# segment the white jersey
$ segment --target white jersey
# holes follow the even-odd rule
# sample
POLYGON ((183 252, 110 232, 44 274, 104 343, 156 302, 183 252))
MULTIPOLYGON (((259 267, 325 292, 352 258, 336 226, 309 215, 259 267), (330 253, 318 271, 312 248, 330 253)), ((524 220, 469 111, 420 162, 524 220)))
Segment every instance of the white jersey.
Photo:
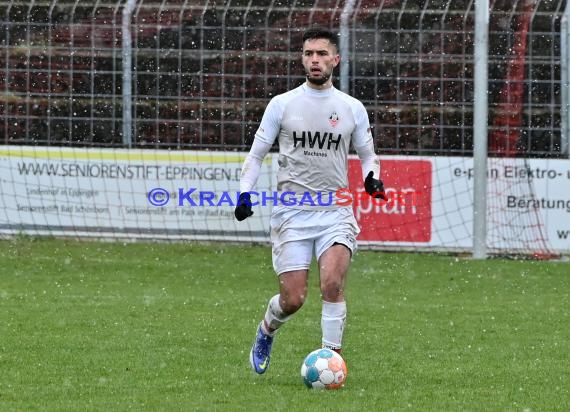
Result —
POLYGON ((277 188, 280 193, 293 192, 298 202, 304 196, 310 196, 314 204, 303 202, 289 207, 305 209, 324 209, 337 207, 335 192, 339 189, 348 188, 348 158, 350 143, 356 148, 372 146, 372 136, 367 113, 362 103, 356 99, 332 87, 325 90, 315 90, 304 84, 288 92, 275 96, 268 104, 255 137, 271 146, 278 137, 279 149, 277 188), (328 201, 332 195, 332 202, 328 201))

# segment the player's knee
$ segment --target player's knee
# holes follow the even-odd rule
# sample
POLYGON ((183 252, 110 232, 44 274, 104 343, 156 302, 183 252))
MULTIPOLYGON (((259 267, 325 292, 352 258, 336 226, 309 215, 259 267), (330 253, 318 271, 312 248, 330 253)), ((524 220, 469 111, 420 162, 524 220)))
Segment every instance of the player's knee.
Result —
POLYGON ((306 297, 304 293, 294 293, 289 295, 281 302, 281 306, 283 310, 287 315, 291 315, 298 311, 303 305, 305 301, 306 297))
POLYGON ((343 283, 339 280, 330 280, 321 283, 321 291, 322 299, 326 301, 332 302, 336 302, 343 296, 344 290, 343 283))

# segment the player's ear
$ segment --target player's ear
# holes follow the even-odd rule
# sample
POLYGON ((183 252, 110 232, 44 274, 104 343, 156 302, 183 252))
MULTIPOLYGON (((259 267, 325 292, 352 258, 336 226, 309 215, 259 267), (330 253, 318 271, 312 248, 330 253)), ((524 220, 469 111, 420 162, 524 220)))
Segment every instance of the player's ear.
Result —
POLYGON ((339 54, 337 53, 334 58, 334 67, 335 67, 340 63, 340 59, 341 59, 339 54))

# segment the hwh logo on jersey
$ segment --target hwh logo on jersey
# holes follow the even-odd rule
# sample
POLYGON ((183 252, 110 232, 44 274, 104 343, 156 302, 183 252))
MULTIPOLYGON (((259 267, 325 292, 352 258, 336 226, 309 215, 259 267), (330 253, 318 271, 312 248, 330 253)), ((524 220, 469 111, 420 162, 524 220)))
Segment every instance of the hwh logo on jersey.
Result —
POLYGON ((318 132, 302 131, 300 136, 298 136, 297 132, 293 131, 294 148, 299 144, 300 144, 302 148, 305 148, 307 143, 309 148, 314 148, 315 144, 319 149, 323 149, 326 144, 326 149, 330 150, 332 146, 337 151, 342 138, 342 134, 339 134, 335 137, 332 133, 326 132, 318 132))

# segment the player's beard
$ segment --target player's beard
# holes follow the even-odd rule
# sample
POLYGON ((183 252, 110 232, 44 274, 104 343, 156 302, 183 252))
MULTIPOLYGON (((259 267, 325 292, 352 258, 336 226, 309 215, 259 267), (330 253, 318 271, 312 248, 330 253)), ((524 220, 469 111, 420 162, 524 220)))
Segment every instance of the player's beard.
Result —
POLYGON ((313 84, 318 86, 322 86, 324 84, 331 78, 332 72, 324 72, 321 76, 317 77, 312 77, 310 73, 311 72, 306 72, 306 77, 309 82, 313 84))

